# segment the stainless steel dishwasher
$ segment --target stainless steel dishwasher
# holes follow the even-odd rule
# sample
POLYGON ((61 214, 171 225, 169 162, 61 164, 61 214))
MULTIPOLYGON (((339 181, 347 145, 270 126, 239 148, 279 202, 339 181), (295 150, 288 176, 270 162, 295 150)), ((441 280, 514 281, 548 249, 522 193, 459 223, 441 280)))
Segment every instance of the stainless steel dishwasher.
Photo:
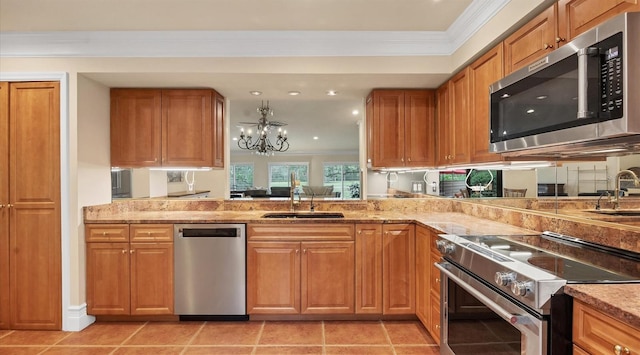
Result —
POLYGON ((245 224, 220 224, 213 223, 209 224, 174 224, 175 268, 175 311, 181 320, 198 319, 247 320, 246 309, 246 228, 245 224))

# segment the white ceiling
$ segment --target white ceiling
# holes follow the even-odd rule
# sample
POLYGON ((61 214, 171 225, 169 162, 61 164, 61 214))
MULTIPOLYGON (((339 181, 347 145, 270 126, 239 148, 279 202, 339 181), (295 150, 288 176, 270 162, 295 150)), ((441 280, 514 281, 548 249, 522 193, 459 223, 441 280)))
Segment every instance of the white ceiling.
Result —
MULTIPOLYGON (((286 121, 292 152, 314 152, 330 148, 343 151, 358 151, 357 122, 364 119, 364 98, 372 88, 435 88, 452 74, 451 54, 504 7, 540 7, 553 0, 130 0, 0 0, 0 57, 46 57, 50 49, 53 57, 84 57, 78 61, 89 69, 77 72, 109 87, 213 87, 228 99, 232 137, 237 131, 237 122, 258 120, 256 109, 262 100, 269 100, 274 112, 273 120, 286 121), (97 69, 84 63, 98 60, 90 57, 103 57, 97 69), (326 96, 326 90, 338 90, 339 96, 326 96), (248 93, 254 89, 264 94, 256 98, 248 93), (287 96, 290 90, 301 91, 299 96, 287 96), (205 40, 197 42, 194 36, 204 36, 205 40), (361 112, 355 116, 351 113, 355 108, 361 112)), ((487 45, 496 38, 489 38, 482 45, 487 45)))

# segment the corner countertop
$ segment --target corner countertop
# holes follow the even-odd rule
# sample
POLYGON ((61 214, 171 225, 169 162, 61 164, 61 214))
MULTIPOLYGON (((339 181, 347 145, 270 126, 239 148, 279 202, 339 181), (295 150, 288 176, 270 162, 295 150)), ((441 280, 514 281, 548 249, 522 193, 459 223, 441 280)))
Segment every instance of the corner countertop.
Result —
POLYGON ((566 285, 564 289, 565 293, 603 312, 627 324, 640 329, 640 291, 640 284, 574 284, 566 285))

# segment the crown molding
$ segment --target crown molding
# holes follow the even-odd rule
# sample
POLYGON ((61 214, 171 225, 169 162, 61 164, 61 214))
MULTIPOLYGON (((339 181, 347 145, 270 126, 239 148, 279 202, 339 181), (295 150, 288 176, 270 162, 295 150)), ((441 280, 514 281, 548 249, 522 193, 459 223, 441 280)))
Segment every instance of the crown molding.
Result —
POLYGON ((297 57, 420 56, 449 56, 462 45, 511 0, 474 0, 446 31, 66 31, 44 32, 0 32, 0 57, 184 57, 188 58, 207 57, 297 57))

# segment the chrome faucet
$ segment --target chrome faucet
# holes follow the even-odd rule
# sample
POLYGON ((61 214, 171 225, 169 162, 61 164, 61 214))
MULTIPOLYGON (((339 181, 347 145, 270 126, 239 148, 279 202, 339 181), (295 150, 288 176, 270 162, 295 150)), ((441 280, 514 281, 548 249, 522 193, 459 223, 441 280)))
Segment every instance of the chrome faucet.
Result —
POLYGON ((622 170, 616 174, 615 181, 615 185, 614 196, 610 197, 610 202, 612 202, 615 210, 619 209, 620 197, 620 180, 621 176, 626 175, 630 175, 634 181, 634 186, 640 186, 640 179, 633 171, 629 170, 622 170))
POLYGON ((290 178, 291 182, 290 197, 290 208, 291 212, 295 212, 295 208, 299 203, 300 205, 300 201, 295 201, 296 178, 296 176, 295 172, 291 172, 290 178))

